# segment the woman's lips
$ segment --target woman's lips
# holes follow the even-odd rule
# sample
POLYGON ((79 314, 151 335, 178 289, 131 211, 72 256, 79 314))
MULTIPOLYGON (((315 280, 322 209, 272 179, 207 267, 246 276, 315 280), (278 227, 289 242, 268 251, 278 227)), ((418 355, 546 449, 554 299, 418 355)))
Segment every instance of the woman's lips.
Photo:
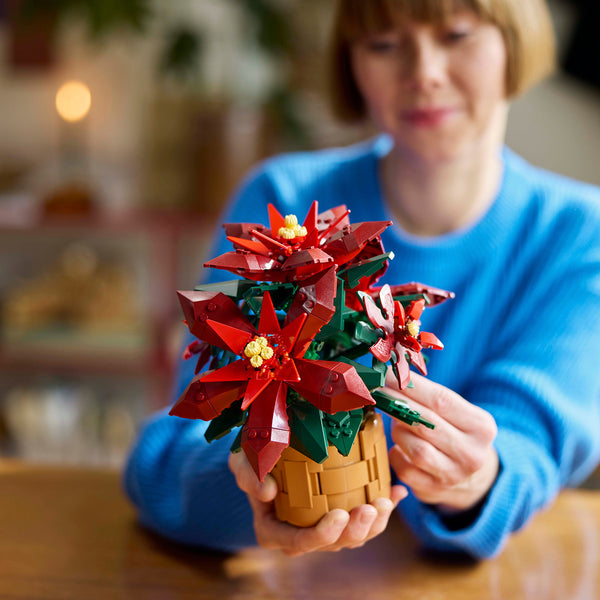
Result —
POLYGON ((441 124, 458 111, 454 108, 448 107, 443 107, 441 108, 407 109, 401 112, 401 118, 412 125, 420 127, 434 127, 441 124))

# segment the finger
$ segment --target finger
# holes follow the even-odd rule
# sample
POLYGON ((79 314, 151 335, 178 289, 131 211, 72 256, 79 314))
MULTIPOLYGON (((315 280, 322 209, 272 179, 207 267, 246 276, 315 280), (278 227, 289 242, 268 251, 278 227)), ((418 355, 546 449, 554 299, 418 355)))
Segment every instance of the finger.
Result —
POLYGON ((415 387, 406 387, 400 390, 396 379, 392 370, 388 368, 386 379, 386 387, 397 391, 403 399, 411 404, 417 402, 424 408, 426 408, 443 418, 447 419, 455 414, 459 410, 468 406, 472 406, 463 398, 448 388, 422 376, 414 372, 411 372, 411 380, 415 387))
POLYGON ((335 551, 344 547, 353 548, 359 547, 385 530, 390 516, 400 501, 408 495, 408 491, 406 487, 394 484, 391 488, 391 498, 377 498, 370 504, 355 508, 350 514, 350 520, 344 531, 336 543, 332 546, 323 549, 329 551, 335 551), (370 521, 370 528, 366 528, 370 521))
POLYGON ((401 501, 408 496, 408 490, 405 486, 399 485, 393 485, 391 488, 390 498, 393 504, 393 508, 396 508, 401 501))
MULTIPOLYGON (((440 458, 442 464, 440 468, 445 469, 449 466, 448 462, 457 463, 468 471, 476 467, 470 457, 481 456, 480 448, 489 445, 493 440, 494 434, 486 436, 485 430, 472 434, 468 434, 453 425, 426 407, 413 400, 409 400, 411 408, 418 410, 423 418, 435 424, 435 428, 431 429, 419 424, 411 425, 396 419, 392 420, 391 435, 393 441, 408 450, 410 444, 412 449, 409 455, 418 457, 423 454, 423 444, 430 444, 447 458, 440 458), (423 442, 414 441, 419 439, 423 442)), ((397 394, 392 389, 388 393, 397 394)), ((427 455, 420 457, 427 460, 427 455)), ((421 460, 417 460, 417 464, 421 464, 421 460)))
POLYGON ((283 549, 286 554, 294 556, 312 551, 321 550, 325 549, 336 544, 348 524, 350 517, 349 513, 341 509, 334 509, 328 513, 318 522, 316 526, 307 528, 297 528, 295 534, 292 545, 293 546, 283 549))
POLYGON ((422 407, 415 402, 411 402, 411 408, 418 410, 423 418, 435 424, 435 428, 431 429, 420 424, 411 425, 396 419, 392 420, 391 435, 394 442, 401 445, 404 438, 411 437, 420 439, 432 445, 440 451, 450 457, 462 456, 467 451, 468 439, 467 434, 452 425, 428 409, 422 407))
POLYGON ((394 446, 389 453, 390 464, 399 479, 410 488, 413 492, 420 500, 433 503, 437 498, 446 488, 442 487, 432 475, 423 471, 413 465, 409 459, 398 446, 394 446))
POLYGON ((262 547, 282 550, 286 554, 294 556, 313 551, 319 550, 332 545, 338 540, 349 519, 349 514, 345 511, 338 509, 328 512, 314 527, 301 528, 279 521, 272 509, 272 505, 259 502, 256 498, 248 497, 254 512, 254 523, 257 540, 262 547))
MULTIPOLYGON (((324 550, 334 551, 344 548, 353 548, 363 545, 366 541, 373 524, 378 516, 378 512, 374 505, 364 504, 353 509, 350 513, 349 521, 341 534, 335 544, 329 547, 324 550)), ((391 507, 391 501, 388 501, 391 507)))
POLYGON ((229 467, 235 477, 238 487, 249 495, 254 497, 263 502, 269 502, 274 499, 278 491, 277 484, 274 478, 269 473, 262 482, 258 479, 247 458, 243 452, 238 452, 229 456, 229 467))
POLYGON ((450 456, 438 447, 438 439, 432 443, 419 437, 410 431, 405 431, 399 426, 394 432, 392 436, 397 448, 401 450, 404 458, 408 464, 432 476, 440 485, 449 486, 455 485, 467 477, 481 466, 477 458, 484 455, 477 446, 471 447, 460 439, 460 446, 464 446, 465 450, 464 454, 457 452, 458 442, 453 445, 454 454, 450 456))
POLYGON ((386 377, 386 392, 396 395, 421 413, 423 417, 435 423, 440 417, 456 428, 466 433, 481 433, 487 437, 495 437, 496 430, 494 420, 487 411, 469 402, 461 396, 448 388, 413 372, 411 377, 414 384, 414 388, 405 388, 400 391, 396 380, 389 368, 386 377))
POLYGON ((377 516, 372 525, 366 540, 370 540, 382 533, 386 529, 390 516, 400 500, 400 494, 398 493, 401 489, 403 499, 408 494, 408 490, 402 486, 393 486, 393 488, 399 488, 396 492, 392 494, 392 499, 382 498, 375 499, 372 504, 377 509, 377 516))

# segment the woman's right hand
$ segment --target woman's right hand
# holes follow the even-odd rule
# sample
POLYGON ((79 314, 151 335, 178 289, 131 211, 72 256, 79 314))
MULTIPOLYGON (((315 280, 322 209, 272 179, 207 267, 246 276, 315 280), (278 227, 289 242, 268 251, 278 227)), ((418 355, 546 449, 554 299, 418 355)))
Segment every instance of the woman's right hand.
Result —
POLYGON ((379 498, 368 504, 354 508, 350 513, 341 509, 335 509, 324 515, 316 525, 311 527, 298 527, 279 521, 276 516, 273 501, 277 493, 277 483, 271 475, 267 475, 261 483, 242 451, 229 456, 229 466, 235 477, 238 485, 247 495, 254 514, 254 528, 258 544, 263 547, 282 550, 286 555, 295 556, 315 551, 338 551, 344 548, 358 548, 385 530, 391 513, 397 505, 409 492, 402 486, 392 486, 391 499, 379 498))

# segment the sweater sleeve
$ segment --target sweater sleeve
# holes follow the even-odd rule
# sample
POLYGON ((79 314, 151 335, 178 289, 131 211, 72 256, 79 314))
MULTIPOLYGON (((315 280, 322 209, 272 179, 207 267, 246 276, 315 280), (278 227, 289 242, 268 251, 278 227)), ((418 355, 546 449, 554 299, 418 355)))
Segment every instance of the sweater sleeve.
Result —
POLYGON ((477 515, 464 529, 454 530, 446 524, 433 507, 419 503, 412 495, 401 503, 401 510, 420 539, 431 548, 444 551, 463 551, 477 558, 484 558, 498 554, 511 533, 523 527, 534 514, 553 500, 562 486, 578 485, 594 469, 600 455, 600 378, 598 371, 600 347, 600 221, 594 218, 582 226, 572 243, 564 247, 548 271, 509 308, 503 331, 498 332, 497 342, 479 372, 468 387, 467 399, 489 411, 496 419, 499 433, 494 443, 500 458, 500 471, 496 481, 477 515))
MULTIPOLYGON (((179 542, 230 551, 255 543, 251 509, 246 496, 237 486, 227 464, 230 447, 236 432, 208 444, 203 435, 209 423, 170 416, 167 407, 151 417, 143 426, 128 458, 123 476, 123 483, 126 493, 138 509, 141 522, 151 529, 179 542)), ((266 214, 267 203, 275 201, 274 190, 263 170, 257 169, 242 185, 226 209, 223 222, 256 222, 257 216, 266 214)), ((180 361, 173 397, 167 403, 172 406, 194 375, 195 360, 180 361)), ((216 256, 231 249, 224 235, 218 233, 212 256, 216 256)), ((208 281, 220 281, 235 278, 230 272, 209 270, 208 281)), ((195 339, 188 333, 185 344, 195 339)))

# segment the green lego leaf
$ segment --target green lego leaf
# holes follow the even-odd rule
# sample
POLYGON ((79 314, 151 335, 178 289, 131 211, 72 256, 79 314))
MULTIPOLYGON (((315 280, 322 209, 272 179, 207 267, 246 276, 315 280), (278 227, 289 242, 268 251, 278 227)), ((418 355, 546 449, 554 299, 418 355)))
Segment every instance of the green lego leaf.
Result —
POLYGON ((344 330, 345 308, 345 295, 344 282, 337 276, 337 282, 336 295, 334 301, 335 313, 327 324, 323 326, 315 338, 319 340, 323 340, 344 330))
POLYGON ((387 376, 388 367, 387 363, 383 362, 379 360, 375 357, 373 355, 372 364, 372 368, 382 374, 383 380, 384 383, 380 384, 383 386, 385 382, 386 374, 387 376))
POLYGON ((338 274, 342 277, 346 279, 349 288, 353 289, 359 285, 361 279, 370 277, 379 271, 384 266, 385 262, 394 258, 394 252, 389 252, 384 254, 364 260, 343 270, 338 274))
POLYGON ((241 426, 245 422, 246 412, 241 410, 241 400, 234 402, 230 407, 223 410, 222 413, 211 421, 204 435, 206 439, 209 443, 226 435, 234 428, 241 426))
POLYGON ((350 359, 345 356, 340 356, 338 360, 354 367, 368 389, 371 390, 383 386, 385 383, 385 372, 369 367, 350 359))
POLYGON ((242 433, 243 429, 241 428, 240 428, 230 448, 230 452, 234 454, 238 453, 242 451, 241 442, 242 433))
POLYGON ((424 299, 427 306, 432 302, 427 295, 423 293, 417 293, 419 294, 403 295, 393 296, 394 300, 400 301, 405 309, 412 301, 424 299))
POLYGON ((320 353, 323 347, 323 342, 318 342, 313 340, 302 358, 309 360, 318 360, 322 358, 320 353))
POLYGON ((297 288, 296 284, 290 283, 260 284, 255 284, 244 292, 243 296, 247 303, 255 314, 259 315, 261 310, 264 293, 268 290, 275 309, 282 311, 287 311, 292 301, 297 288))
MULTIPOLYGON (((344 357, 352 360, 363 356, 368 353, 370 348, 371 344, 366 344, 358 344, 347 350, 343 354, 344 357)), ((342 355, 338 355, 334 358, 339 361, 342 357, 342 355)))
POLYGON ((342 455, 347 456, 350 452, 363 420, 363 409, 358 409, 351 411, 341 411, 332 415, 323 412, 323 421, 328 440, 337 448, 342 455))
POLYGON ((379 329, 373 328, 363 321, 359 321, 356 323, 354 336, 358 342, 363 342, 369 344, 369 346, 374 344, 383 336, 379 334, 379 329))
POLYGON ((318 463, 322 463, 328 456, 328 444, 323 424, 323 412, 302 398, 292 390, 288 390, 288 414, 291 433, 289 446, 318 463))
POLYGON ((370 393, 376 403, 377 408, 397 419, 410 425, 420 424, 432 429, 436 428, 434 424, 422 418, 419 412, 411 408, 405 403, 382 390, 376 390, 370 393))

